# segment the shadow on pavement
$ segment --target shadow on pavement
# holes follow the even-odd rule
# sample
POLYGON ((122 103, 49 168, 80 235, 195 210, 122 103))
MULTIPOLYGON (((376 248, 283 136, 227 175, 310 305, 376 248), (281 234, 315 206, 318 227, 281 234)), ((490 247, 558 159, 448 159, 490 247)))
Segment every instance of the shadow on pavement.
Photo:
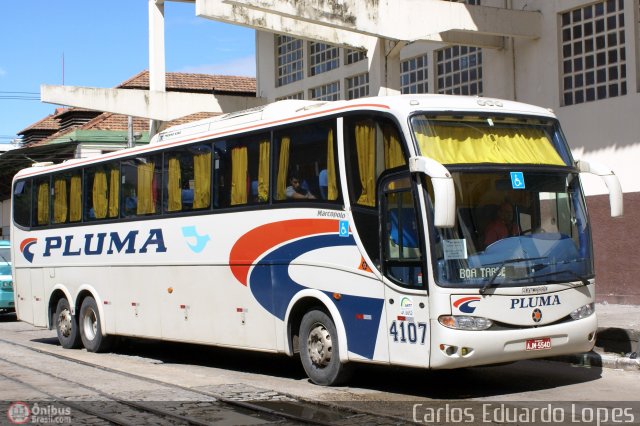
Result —
MULTIPOLYGON (((528 360, 505 365, 447 370, 429 370, 356 364, 354 374, 347 387, 361 388, 384 393, 397 393, 410 396, 452 400, 472 398, 482 398, 555 388, 592 381, 601 377, 602 369, 591 360, 581 365, 579 360, 573 363, 542 360, 528 360)), ((149 358, 153 363, 174 364, 185 364, 299 380, 308 380, 297 356, 292 359, 284 355, 222 348, 200 345, 175 343, 152 340, 123 338, 114 350, 114 354, 149 358)), ((57 338, 37 340, 42 343, 57 345, 57 338)))

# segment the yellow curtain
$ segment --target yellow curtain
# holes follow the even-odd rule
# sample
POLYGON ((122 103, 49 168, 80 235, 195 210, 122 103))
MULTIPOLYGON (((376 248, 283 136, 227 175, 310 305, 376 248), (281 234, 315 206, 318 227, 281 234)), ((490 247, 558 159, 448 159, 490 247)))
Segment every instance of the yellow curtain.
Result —
POLYGON ((259 149, 260 148, 259 164, 258 175, 258 202, 264 202, 268 201, 269 189, 269 166, 270 146, 270 142, 267 140, 265 140, 260 143, 259 149))
POLYGON ((282 200, 286 199, 287 178, 289 163, 289 159, 290 137, 281 137, 278 169, 277 182, 277 192, 276 196, 277 200, 282 200))
POLYGON ((120 173, 119 169, 111 169, 110 174, 109 192, 108 209, 108 213, 110 218, 114 217, 118 217, 119 211, 119 195, 120 177, 120 173))
POLYGON ((194 156, 194 172, 195 178, 194 201, 193 208, 196 209, 207 208, 210 206, 211 194, 211 152, 199 154, 194 156))
POLYGON ((543 130, 538 129, 522 128, 498 128, 492 127, 484 129, 469 127, 457 127, 440 124, 434 124, 429 127, 425 124, 416 129, 416 137, 422 154, 430 157, 443 164, 493 163, 566 165, 543 130))
POLYGON ((92 193, 92 197, 94 214, 96 219, 102 219, 106 217, 107 213, 107 184, 106 173, 101 170, 95 172, 92 193))
POLYGON ((70 222, 79 222, 82 217, 82 204, 81 200, 82 188, 82 183, 81 176, 77 175, 73 175, 70 180, 69 203, 69 218, 70 222))
POLYGON ((182 210, 181 183, 181 171, 179 158, 173 157, 168 160, 168 186, 167 184, 168 197, 167 210, 170 212, 182 210))
POLYGON ((357 124, 355 129, 356 135, 356 142, 359 174, 362 187, 362 191, 357 203, 366 206, 375 206, 375 128, 374 124, 362 122, 357 124))
POLYGON ((231 199, 231 205, 246 204, 247 202, 247 168, 248 164, 247 155, 247 147, 238 147, 232 149, 231 155, 232 159, 232 176, 231 199))
POLYGON ((385 157, 384 155, 385 169, 388 169, 405 165, 406 163, 396 129, 390 126, 385 126, 383 129, 384 149, 385 157))
POLYGON ((154 162, 149 162, 145 164, 139 164, 137 167, 137 215, 151 214, 155 213, 154 188, 153 189, 154 166, 154 162))
POLYGON ((49 223, 49 183, 40 183, 38 189, 37 208, 38 206, 37 215, 37 225, 45 225, 49 223))
POLYGON ((65 223, 67 219, 68 205, 66 185, 66 181, 64 178, 54 179, 54 191, 53 214, 53 223, 65 223))
POLYGON ((337 179, 337 175, 335 167, 335 163, 333 141, 333 129, 330 129, 328 134, 327 141, 327 179, 328 183, 327 194, 327 200, 336 200, 338 196, 337 179))

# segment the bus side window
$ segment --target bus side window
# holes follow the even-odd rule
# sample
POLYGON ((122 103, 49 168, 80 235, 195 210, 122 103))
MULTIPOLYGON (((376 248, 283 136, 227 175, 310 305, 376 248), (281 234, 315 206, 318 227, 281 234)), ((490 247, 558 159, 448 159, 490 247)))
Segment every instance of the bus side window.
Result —
POLYGON ((50 180, 48 176, 47 177, 34 179, 35 195, 33 202, 34 206, 33 211, 33 218, 32 223, 36 226, 44 226, 49 224, 50 218, 50 180))
POLYGON ((84 178, 84 204, 85 208, 84 215, 85 221, 92 221, 101 219, 114 218, 119 217, 120 205, 120 166, 118 161, 109 163, 85 169, 84 178))
POLYGON ((406 165, 406 160, 402 149, 401 140, 396 125, 388 119, 380 117, 356 117, 345 120, 346 126, 345 133, 347 141, 349 156, 350 183, 353 204, 369 207, 376 207, 376 182, 381 173, 386 170, 406 165))
POLYGON ((15 223, 22 226, 27 227, 31 227, 31 202, 32 192, 31 190, 32 184, 31 180, 23 180, 16 182, 13 192, 13 215, 15 223))
POLYGON ((411 190, 411 180, 407 177, 386 180, 383 188, 381 212, 383 223, 382 231, 383 251, 384 260, 383 265, 383 271, 385 275, 400 285, 414 287, 422 287, 423 283, 421 274, 422 270, 420 243, 420 236, 415 207, 411 190))
POLYGON ((275 197, 276 201, 282 201, 295 199, 295 202, 306 201, 319 201, 340 202, 340 196, 337 161, 336 157, 335 122, 331 120, 290 127, 275 133, 274 139, 276 146, 273 162, 275 171, 275 197), (295 195, 294 191, 304 196, 300 197, 295 195), (293 178, 297 178, 298 182, 292 183, 293 178))
POLYGON ((75 222, 79 222, 82 218, 82 176, 78 171, 63 173, 53 176, 53 198, 52 202, 53 210, 53 224, 75 222))
POLYGON ((127 217, 132 216, 141 216, 157 214, 159 210, 160 193, 159 190, 161 179, 161 156, 152 156, 150 157, 138 157, 125 160, 121 162, 122 178, 122 190, 121 194, 122 212, 123 216, 127 217))
POLYGON ((212 157, 210 145, 198 145, 165 153, 164 157, 165 183, 164 191, 165 211, 169 213, 190 210, 208 209, 211 205, 211 163, 212 157))
POLYGON ((271 144, 269 133, 264 133, 222 142, 215 142, 215 197, 217 207, 230 207, 266 203, 269 199, 269 181, 270 148, 271 144))

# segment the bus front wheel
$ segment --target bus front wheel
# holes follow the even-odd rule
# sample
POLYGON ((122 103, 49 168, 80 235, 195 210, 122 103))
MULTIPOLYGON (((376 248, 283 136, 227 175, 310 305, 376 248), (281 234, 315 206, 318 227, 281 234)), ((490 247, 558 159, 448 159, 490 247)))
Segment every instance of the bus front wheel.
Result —
POLYGON ((111 347, 111 338, 103 335, 100 323, 100 316, 97 305, 94 298, 89 296, 83 300, 80 311, 79 323, 80 333, 83 345, 90 352, 105 352, 111 347))
POLYGON ((80 334, 78 330, 78 323, 76 317, 71 314, 70 304, 66 298, 63 298, 58 301, 54 317, 54 321, 58 339, 62 347, 66 349, 75 349, 81 347, 81 341, 80 334))
POLYGON ((348 379, 350 370, 349 366, 340 362, 340 350, 337 332, 334 322, 326 313, 318 310, 313 310, 304 315, 300 324, 300 355, 302 364, 308 376, 315 384, 327 386, 342 384, 348 379))

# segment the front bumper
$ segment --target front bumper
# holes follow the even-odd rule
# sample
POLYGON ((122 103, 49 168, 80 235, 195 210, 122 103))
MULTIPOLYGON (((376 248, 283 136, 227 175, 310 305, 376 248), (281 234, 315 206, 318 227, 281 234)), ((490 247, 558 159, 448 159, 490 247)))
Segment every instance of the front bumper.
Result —
POLYGON ((581 320, 564 322, 546 326, 504 330, 465 331, 446 328, 437 321, 432 321, 432 341, 430 368, 443 369, 486 365, 528 359, 563 355, 590 351, 594 347, 597 328, 597 317, 595 313, 590 316, 581 320), (551 342, 551 348, 540 350, 526 350, 526 340, 548 338, 551 342))

